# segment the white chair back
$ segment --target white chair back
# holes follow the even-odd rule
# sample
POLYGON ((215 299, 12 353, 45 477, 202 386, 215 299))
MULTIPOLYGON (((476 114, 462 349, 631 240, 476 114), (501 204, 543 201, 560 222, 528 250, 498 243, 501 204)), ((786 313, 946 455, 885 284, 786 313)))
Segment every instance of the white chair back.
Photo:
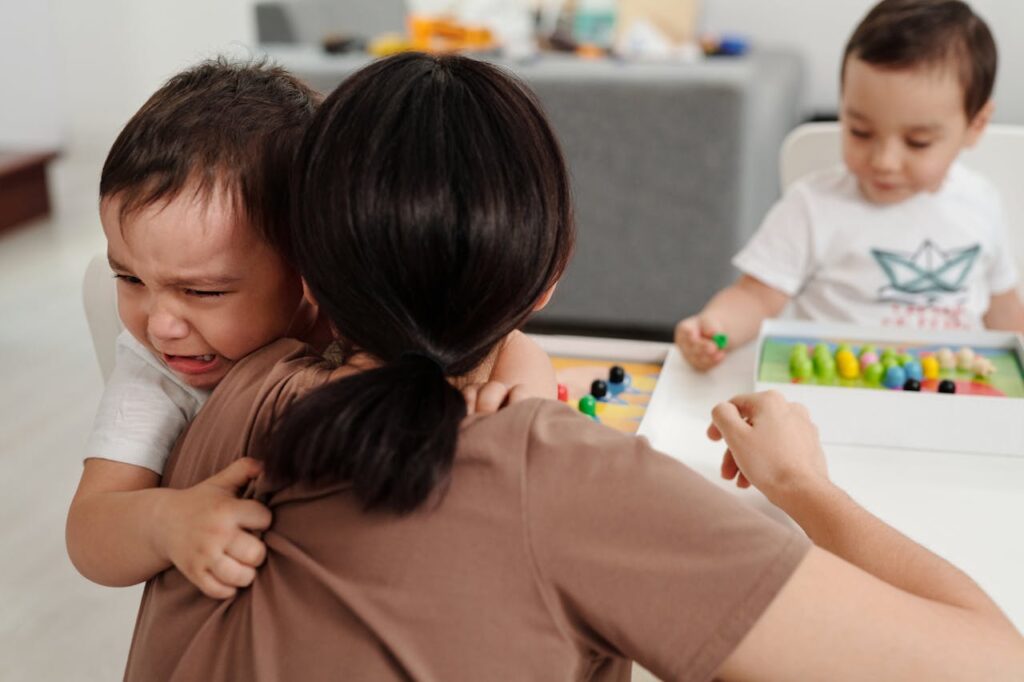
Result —
POLYGON ((114 367, 115 355, 115 342, 123 327, 118 314, 115 285, 105 253, 94 256, 88 265, 83 280, 83 304, 95 354, 105 383, 108 379, 114 367))

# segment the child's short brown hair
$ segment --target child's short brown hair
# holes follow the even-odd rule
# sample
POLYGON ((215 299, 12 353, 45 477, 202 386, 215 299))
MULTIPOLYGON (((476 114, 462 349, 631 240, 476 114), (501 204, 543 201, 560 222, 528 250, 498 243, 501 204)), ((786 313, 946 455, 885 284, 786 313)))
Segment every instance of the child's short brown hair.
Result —
POLYGON ((121 218, 138 209, 174 198, 188 185, 201 194, 223 189, 231 195, 236 214, 244 217, 271 246, 291 261, 289 181, 296 151, 320 101, 319 95, 285 70, 262 61, 239 63, 220 58, 206 61, 171 77, 142 107, 125 126, 111 148, 104 165, 100 183, 100 200, 116 196, 121 200, 121 218))
POLYGON ((844 54, 841 69, 845 73, 845 65, 851 56, 875 66, 902 68, 955 64, 964 94, 964 105, 968 120, 972 120, 988 101, 991 95, 997 69, 997 48, 988 26, 967 4, 958 0, 883 0, 873 7, 857 27, 848 42, 844 54))

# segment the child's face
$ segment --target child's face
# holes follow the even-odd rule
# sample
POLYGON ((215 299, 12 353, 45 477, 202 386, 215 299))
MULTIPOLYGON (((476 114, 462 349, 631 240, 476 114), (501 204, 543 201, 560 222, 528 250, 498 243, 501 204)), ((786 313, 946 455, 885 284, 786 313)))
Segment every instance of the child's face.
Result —
POLYGON ((122 225, 119 215, 120 201, 116 196, 101 202, 101 218, 108 243, 108 258, 117 279, 118 310, 125 327, 189 386, 208 389, 214 387, 235 363, 250 352, 309 323, 310 311, 303 302, 301 279, 245 221, 235 219, 228 196, 218 191, 207 197, 187 187, 166 205, 159 202, 130 214, 122 225))
POLYGON ((949 66, 904 69, 880 68, 852 57, 846 62, 840 112, 844 163, 857 179, 862 193, 869 201, 879 204, 894 204, 923 191, 934 192, 940 188, 949 168, 963 149, 973 144, 983 131, 991 110, 990 104, 971 121, 967 120, 963 103, 963 90, 954 69, 949 66))

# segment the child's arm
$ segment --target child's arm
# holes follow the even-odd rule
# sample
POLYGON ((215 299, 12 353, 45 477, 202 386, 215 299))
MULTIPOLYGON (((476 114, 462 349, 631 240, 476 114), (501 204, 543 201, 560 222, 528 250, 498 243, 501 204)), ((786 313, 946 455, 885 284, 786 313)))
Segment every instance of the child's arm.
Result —
POLYGON ((699 314, 680 321, 675 328, 675 341, 683 355, 692 366, 701 371, 709 369, 720 363, 725 358, 725 350, 718 347, 711 338, 718 333, 727 335, 730 348, 741 346, 755 337, 763 320, 777 315, 782 311, 789 299, 788 295, 748 275, 742 275, 736 282, 716 294, 699 314))
POLYGON ((242 458, 202 483, 185 490, 158 489, 159 477, 147 468, 96 458, 87 461, 67 518, 66 539, 69 557, 82 575, 98 583, 110 586, 123 586, 145 581, 173 564, 208 597, 230 598, 238 587, 249 585, 266 552, 263 543, 245 529, 261 530, 270 526, 271 514, 260 502, 237 499, 238 490, 262 470, 256 461, 242 458))
POLYGON ((493 366, 489 380, 493 382, 499 382, 510 387, 520 385, 519 394, 528 396, 554 399, 557 395, 557 382, 554 370, 549 357, 538 345, 522 332, 514 330, 506 339, 493 366))
POLYGON ((67 517, 66 540, 70 558, 84 576, 99 583, 118 587, 147 580, 173 563, 208 596, 229 596, 239 573, 232 562, 218 559, 233 540, 234 558, 252 567, 262 561, 263 547, 259 540, 243 531, 242 520, 257 521, 252 505, 269 514, 258 502, 241 502, 225 492, 240 474, 233 469, 226 484, 221 478, 225 471, 211 479, 189 491, 157 489, 166 457, 198 408, 201 397, 176 380, 143 346, 125 332, 118 338, 115 368, 105 388, 89 443, 81 481, 67 517), (240 532, 246 536, 235 541, 240 532))
POLYGON ((985 326, 990 329, 1003 330, 1024 333, 1024 307, 1016 291, 1012 289, 1004 293, 992 296, 989 307, 983 318, 985 326))

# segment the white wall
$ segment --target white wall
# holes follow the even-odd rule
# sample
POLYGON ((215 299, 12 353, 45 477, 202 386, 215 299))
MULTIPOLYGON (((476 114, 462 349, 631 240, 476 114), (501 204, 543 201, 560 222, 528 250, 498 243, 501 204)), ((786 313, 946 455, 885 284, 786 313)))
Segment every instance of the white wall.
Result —
POLYGON ((58 61, 55 51, 57 42, 53 29, 50 10, 46 2, 17 2, 13 0, 0 0, 0 148, 54 148, 62 137, 64 113, 60 105, 59 87, 54 77, 58 67, 58 61))
MULTIPOLYGON (((846 41, 856 24, 873 4, 875 0, 705 0, 703 24, 707 29, 720 32, 734 32, 748 35, 759 45, 789 45, 799 50, 805 57, 806 78, 805 105, 810 111, 834 111, 836 107, 840 58, 846 41)), ((1024 26, 1024 3, 1017 0, 972 0, 971 5, 988 23, 994 34, 1000 53, 1000 63, 995 93, 997 107, 995 120, 1007 123, 1024 124, 1024 87, 1017 75, 1024 64, 1024 45, 1019 36, 1024 26)))
POLYGON ((0 146, 59 146, 65 150, 104 154, 123 124, 155 89, 170 75, 196 60, 224 52, 248 54, 256 36, 250 0, 0 0, 0 93, 0 146))
POLYGON ((169 76, 196 60, 223 52, 244 52, 254 41, 254 23, 249 0, 144 0, 51 0, 62 58, 58 77, 62 82, 63 103, 67 113, 67 140, 69 147, 106 150, 123 124, 155 89, 169 76))

